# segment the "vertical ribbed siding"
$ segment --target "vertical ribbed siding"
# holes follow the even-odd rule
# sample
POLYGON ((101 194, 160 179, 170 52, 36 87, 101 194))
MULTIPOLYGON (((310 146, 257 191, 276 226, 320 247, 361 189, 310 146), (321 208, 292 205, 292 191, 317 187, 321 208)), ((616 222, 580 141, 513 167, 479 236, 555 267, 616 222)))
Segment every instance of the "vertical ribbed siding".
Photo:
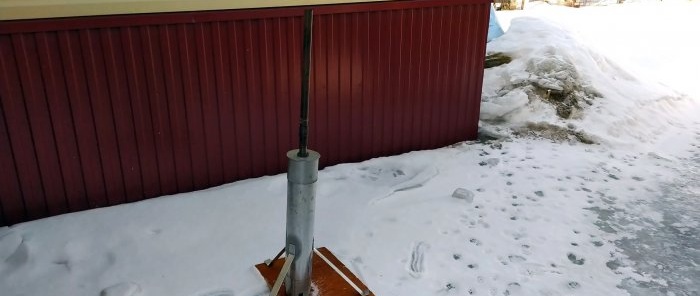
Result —
POLYGON ((414 150, 440 147, 476 137, 485 43, 485 27, 488 23, 488 4, 431 7, 317 15, 315 19, 312 79, 312 119, 311 146, 323 153, 322 165, 357 161, 414 150))
MULTIPOLYGON (((296 145, 300 86, 301 7, 269 10, 107 17, 53 21, 0 22, 0 167, 0 224, 4 225, 64 213, 210 187, 237 180, 282 172, 286 169, 285 152, 296 145)), ((311 147, 322 154, 322 166, 423 149, 436 148, 476 137, 489 4, 461 1, 405 1, 370 4, 322 6, 315 9, 311 95, 311 147)))

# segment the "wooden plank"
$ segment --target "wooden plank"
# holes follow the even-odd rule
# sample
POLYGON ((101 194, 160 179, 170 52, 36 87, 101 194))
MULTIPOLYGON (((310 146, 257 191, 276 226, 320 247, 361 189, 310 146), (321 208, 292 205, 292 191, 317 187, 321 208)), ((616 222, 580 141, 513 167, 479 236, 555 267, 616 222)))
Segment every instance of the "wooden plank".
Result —
MULTIPOLYGON (((312 260, 312 285, 319 289, 315 295, 324 296, 358 296, 358 294, 339 274, 335 272, 331 266, 318 256, 314 254, 312 260)), ((322 247, 317 250, 332 263, 347 277, 358 287, 363 291, 369 288, 363 283, 337 258, 326 247, 322 247)), ((284 263, 284 257, 274 261, 270 267, 263 263, 259 264, 255 266, 270 288, 272 286, 284 263)), ((286 296, 284 284, 277 296, 286 296)), ((370 290, 369 296, 376 295, 370 290)))

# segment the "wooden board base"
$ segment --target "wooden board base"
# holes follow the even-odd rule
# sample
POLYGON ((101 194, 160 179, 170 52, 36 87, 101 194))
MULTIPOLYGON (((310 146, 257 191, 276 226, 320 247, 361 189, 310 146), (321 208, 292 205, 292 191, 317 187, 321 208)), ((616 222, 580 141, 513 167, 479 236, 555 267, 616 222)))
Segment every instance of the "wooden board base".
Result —
MULTIPOLYGON (((312 283, 318 290, 317 296, 358 296, 358 293, 322 259, 314 254, 312 261, 312 283)), ((268 267, 266 264, 262 263, 255 266, 270 287, 274 286, 274 282, 284 263, 284 257, 273 262, 272 266, 268 267)), ((356 285, 362 290, 369 289, 343 264, 326 248, 321 248, 317 249, 322 254, 350 279, 356 285)), ((277 296, 286 296, 284 285, 277 296)), ((375 295, 371 290, 369 296, 375 295)))

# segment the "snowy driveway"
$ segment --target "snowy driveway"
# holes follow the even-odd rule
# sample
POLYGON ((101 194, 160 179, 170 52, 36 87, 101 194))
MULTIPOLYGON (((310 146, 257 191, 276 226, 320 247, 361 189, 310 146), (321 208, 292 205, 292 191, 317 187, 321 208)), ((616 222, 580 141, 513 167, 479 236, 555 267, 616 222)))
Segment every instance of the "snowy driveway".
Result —
MULTIPOLYGON (((656 168, 662 169, 655 179, 660 181, 658 190, 653 189, 631 200, 621 200, 616 197, 604 197, 604 206, 590 209, 600 217, 596 223, 602 230, 620 236, 613 242, 630 262, 620 259, 611 260, 607 265, 612 269, 624 268, 625 264, 632 264, 635 273, 656 279, 650 282, 627 279, 622 286, 634 295, 700 295, 700 188, 700 132, 696 121, 685 133, 670 138, 674 139, 685 138, 692 143, 687 147, 673 147, 678 143, 673 140, 663 144, 655 150, 670 154, 656 159, 656 168)), ((525 16, 535 16, 547 19, 577 33, 587 44, 604 53, 624 68, 642 76, 663 83, 700 99, 700 59, 696 54, 700 49, 696 36, 700 33, 700 20, 696 17, 700 11, 700 5, 678 1, 665 4, 647 3, 607 7, 595 7, 574 11, 566 8, 542 6, 529 11, 505 12, 499 15, 508 26, 514 17, 525 16)), ((686 119, 680 120, 688 124, 697 119, 700 110, 689 111, 686 119)))
MULTIPOLYGON (((607 216, 599 222, 603 227, 629 228, 638 227, 632 238, 625 238, 615 241, 616 246, 622 250, 632 262, 636 271, 647 274, 661 281, 650 283, 627 281, 622 285, 634 295, 666 295, 689 296, 700 295, 700 209, 697 205, 700 201, 700 152, 699 148, 692 156, 677 163, 678 176, 671 182, 663 184, 659 193, 650 202, 651 208, 662 215, 663 220, 657 221, 647 219, 642 221, 629 221, 623 217, 630 215, 643 215, 645 214, 621 209, 613 216, 607 216)), ((695 150, 700 144, 700 136, 696 136, 695 150)), ((617 262, 611 262, 610 267, 614 268, 617 262)))

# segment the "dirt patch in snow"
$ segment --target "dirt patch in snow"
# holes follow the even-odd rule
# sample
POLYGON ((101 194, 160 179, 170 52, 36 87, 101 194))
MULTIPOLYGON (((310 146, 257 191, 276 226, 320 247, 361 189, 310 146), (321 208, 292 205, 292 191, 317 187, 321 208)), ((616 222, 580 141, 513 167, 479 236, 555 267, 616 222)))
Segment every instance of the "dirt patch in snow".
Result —
MULTIPOLYGON (((597 142, 585 132, 578 130, 571 123, 566 127, 551 123, 553 121, 563 121, 582 119, 587 108, 593 105, 595 100, 604 97, 592 87, 590 82, 580 74, 575 64, 569 58, 550 49, 541 55, 529 57, 513 70, 497 70, 497 76, 503 76, 500 80, 507 83, 491 95, 483 98, 481 118, 486 123, 500 125, 511 123, 514 136, 544 138, 559 142, 579 142, 587 144, 593 144, 597 142), (549 106, 553 109, 552 118, 527 118, 519 123, 511 118, 519 117, 523 120, 522 110, 539 108, 534 106, 549 106)), ((508 56, 500 53, 495 53, 488 56, 508 56)))
POLYGON ((541 101, 553 106, 558 116, 563 119, 574 119, 581 118, 585 108, 593 104, 594 100, 602 96, 585 81, 580 75, 572 62, 561 56, 550 54, 529 59, 526 66, 527 78, 505 87, 503 90, 509 92, 517 89, 521 90, 527 95, 530 102, 535 101, 541 101))
POLYGON ((486 69, 496 67, 501 65, 510 63, 513 59, 511 57, 505 54, 500 52, 495 52, 497 53, 492 53, 487 55, 485 61, 484 68, 486 69))
POLYGON ((514 130, 514 136, 544 138, 559 142, 580 142, 586 144, 596 144, 597 142, 590 136, 584 132, 576 130, 573 128, 566 128, 544 122, 537 123, 528 123, 524 126, 514 130))
POLYGON ((557 115, 563 119, 576 118, 580 117, 582 110, 587 106, 591 106, 594 99, 601 97, 601 95, 586 83, 580 76, 572 62, 560 56, 554 55, 548 55, 541 57, 536 57, 529 60, 526 69, 531 75, 526 83, 532 87, 527 87, 530 99, 540 99, 556 107, 557 115))

